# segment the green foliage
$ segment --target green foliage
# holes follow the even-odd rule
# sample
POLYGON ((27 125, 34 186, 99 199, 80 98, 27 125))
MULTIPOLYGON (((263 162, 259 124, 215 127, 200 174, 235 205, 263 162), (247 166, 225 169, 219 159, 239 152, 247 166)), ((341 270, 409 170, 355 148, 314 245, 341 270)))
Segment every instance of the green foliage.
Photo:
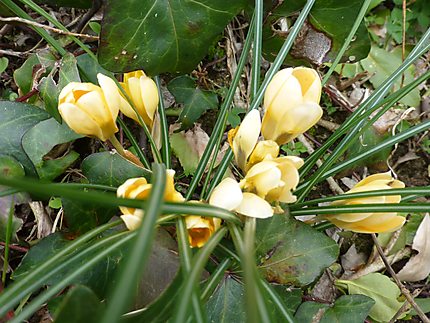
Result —
POLYGON ((183 104, 183 109, 178 119, 181 123, 181 127, 178 131, 190 128, 202 115, 206 110, 218 108, 218 100, 217 95, 209 91, 201 90, 195 86, 195 82, 188 76, 181 76, 172 80, 168 85, 168 89, 174 96, 177 103, 183 104))
POLYGON ((9 62, 8 58, 4 57, 0 58, 0 74, 4 72, 7 69, 9 62))
POLYGON ((156 75, 164 72, 175 73, 181 73, 190 72, 206 54, 210 45, 227 24, 246 4, 246 0, 234 1, 223 0, 219 1, 202 0, 196 1, 149 1, 131 0, 126 3, 111 0, 107 2, 102 24, 101 39, 99 50, 99 60, 103 67, 115 72, 123 72, 142 68, 151 75, 156 75))
POLYGON ((281 284, 292 283, 299 286, 307 285, 313 282, 322 272, 326 268, 332 264, 337 258, 339 251, 338 245, 334 241, 323 234, 313 229, 309 226, 286 215, 276 215, 269 219, 257 221, 256 242, 256 250, 258 261, 258 266, 260 270, 269 281, 281 284))
POLYGON ((364 322, 370 310, 375 303, 376 302, 369 297, 361 295, 343 295, 337 299, 332 307, 326 304, 313 302, 304 302, 299 308, 295 316, 296 322, 309 323, 314 322, 318 317, 318 322, 322 323, 341 322, 359 323, 364 322))
POLYGON ((291 142, 281 146, 281 150, 288 156, 289 155, 298 156, 302 154, 303 153, 307 153, 308 151, 306 147, 300 142, 291 142))
POLYGON ((367 296, 371 298, 376 302, 369 313, 370 317, 379 322, 387 322, 393 317, 402 305, 403 303, 398 300, 400 294, 400 290, 394 282, 390 280, 390 278, 379 273, 371 273, 354 280, 349 281, 347 280, 336 280, 336 286, 347 287, 349 294, 359 294, 367 296))
POLYGON ((106 185, 114 187, 117 187, 123 183, 129 178, 138 177, 145 177, 149 179, 150 173, 149 171, 132 163, 116 153, 106 152, 102 152, 93 154, 85 158, 81 166, 83 174, 86 176, 90 183, 106 185))
POLYGON ((22 139, 26 132, 42 120, 48 119, 48 114, 35 106, 6 101, 2 101, 0 104, 0 151, 5 152, 22 164, 27 175, 36 176, 36 171, 34 166, 22 146, 22 139))

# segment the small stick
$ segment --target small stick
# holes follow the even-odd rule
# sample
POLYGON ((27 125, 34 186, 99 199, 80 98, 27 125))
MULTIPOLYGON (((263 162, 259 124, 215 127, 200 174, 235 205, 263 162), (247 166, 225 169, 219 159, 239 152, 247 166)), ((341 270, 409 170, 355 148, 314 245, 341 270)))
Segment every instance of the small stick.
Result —
MULTIPOLYGON (((11 250, 19 251, 20 252, 27 253, 29 249, 27 248, 16 245, 10 244, 9 247, 11 250)), ((5 246, 5 243, 4 242, 0 242, 1 247, 2 246, 5 246)))
POLYGON ((73 36, 77 37, 86 38, 90 40, 98 40, 99 38, 100 37, 86 34, 75 33, 67 31, 66 31, 52 27, 33 21, 22 18, 16 17, 0 17, 0 22, 10 23, 11 22, 15 22, 22 23, 33 26, 45 29, 59 34, 73 36))
POLYGON ((415 310, 422 321, 426 323, 430 323, 430 321, 425 314, 414 300, 413 296, 411 295, 409 291, 401 282, 392 268, 387 259, 377 239, 376 235, 373 232, 371 235, 378 252, 384 263, 388 272, 389 272, 392 277, 404 296, 405 296, 407 300, 412 306, 415 310))
MULTIPOLYGON (((396 313, 393 317, 389 322, 389 323, 393 323, 397 321, 397 320, 401 315, 409 310, 410 306, 409 302, 407 301, 405 301, 401 307, 396 313)), ((416 297, 420 294, 422 290, 420 289, 416 289, 411 296, 415 298, 416 297)))

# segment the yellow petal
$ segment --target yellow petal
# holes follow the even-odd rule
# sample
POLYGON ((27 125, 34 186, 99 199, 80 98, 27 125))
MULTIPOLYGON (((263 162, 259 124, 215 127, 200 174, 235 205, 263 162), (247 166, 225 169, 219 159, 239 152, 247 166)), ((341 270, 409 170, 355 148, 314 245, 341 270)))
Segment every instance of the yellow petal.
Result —
POLYGON ((237 207, 241 202, 243 198, 242 190, 239 185, 234 179, 230 178, 226 178, 218 184, 213 191, 209 199, 209 204, 215 206, 223 208, 231 211, 237 207))
POLYGON ((158 89, 154 81, 148 77, 141 77, 140 80, 141 93, 143 105, 144 105, 145 113, 149 119, 148 125, 151 125, 154 119, 154 115, 157 110, 158 105, 159 101, 158 89))
POLYGON ((277 157, 279 153, 279 147, 276 142, 275 142, 271 140, 265 140, 263 141, 259 141, 255 147, 249 158, 249 160, 246 166, 247 171, 249 169, 254 165, 262 161, 267 158, 269 159, 273 159, 277 157))
POLYGON ((382 180, 388 182, 393 181, 393 178, 390 171, 388 172, 375 174, 368 176, 355 185, 354 188, 355 188, 366 185, 373 182, 379 180, 377 181, 382 180))
POLYGON ((104 135, 99 125, 93 120, 89 114, 75 105, 70 103, 61 103, 58 108, 59 112, 63 119, 72 130, 79 134, 87 136, 93 136, 97 137, 101 140, 104 141, 108 139, 104 135))
POLYGON ((319 104, 320 99, 321 95, 321 91, 322 87, 320 78, 318 74, 314 69, 303 67, 298 67, 293 69, 292 74, 299 82, 301 86, 304 101, 310 101, 319 104))
POLYGON ((205 218, 200 216, 186 216, 185 219, 189 242, 191 247, 201 247, 207 242, 214 231, 213 225, 211 223, 210 219, 205 218))
MULTIPOLYGON (((131 98, 136 108, 138 113, 142 116, 142 114, 145 114, 144 104, 142 98, 142 94, 141 92, 142 90, 140 86, 140 79, 135 77, 131 77, 133 78, 129 78, 127 83, 130 92, 131 98)), ((136 115, 135 115, 131 118, 138 122, 138 119, 136 115)))
POLYGON ((304 102, 296 105, 287 111, 279 122, 276 131, 277 136, 274 140, 280 145, 284 144, 290 141, 295 138, 299 135, 305 132, 317 123, 320 119, 322 117, 323 111, 319 105, 315 103, 311 102, 304 102))
POLYGON ((350 222, 345 222, 334 219, 328 219, 332 222, 338 227, 356 232, 363 233, 379 233, 396 231, 398 229, 402 227, 405 221, 405 218, 401 216, 396 216, 395 213, 384 214, 380 213, 374 213, 374 215, 363 220, 356 222, 348 223, 350 222))
POLYGON ((267 218, 273 216, 273 210, 270 204, 260 197, 255 194, 244 192, 242 201, 239 206, 235 208, 235 211, 241 214, 249 217, 260 218, 267 218))
POLYGON ((255 192, 259 196, 263 198, 266 196, 269 191, 280 186, 283 186, 284 184, 281 180, 281 171, 277 168, 277 163, 270 161, 262 161, 262 162, 255 164, 247 173, 245 177, 245 187, 247 190, 255 192))
POLYGON ((165 193, 164 197, 165 201, 176 202, 180 202, 184 201, 184 199, 182 195, 177 191, 176 190, 174 184, 174 179, 175 171, 171 169, 167 169, 166 172, 166 182, 165 193))
POLYGON ((125 214, 121 215, 121 218, 124 222, 126 226, 130 231, 138 229, 141 223, 143 216, 143 211, 137 208, 133 214, 125 214))
POLYGON ((252 110, 246 115, 241 124, 233 140, 233 151, 235 156, 236 162, 241 169, 245 170, 247 159, 249 157, 257 143, 259 135, 260 135, 261 123, 260 115, 258 110, 252 110))
POLYGON ((123 74, 123 79, 126 84, 130 78, 139 78, 146 75, 143 70, 137 70, 135 71, 134 71, 126 73, 123 74))
POLYGON ((123 98, 120 94, 118 87, 114 81, 111 78, 100 73, 98 73, 97 76, 98 81, 103 92, 104 98, 107 105, 110 111, 112 120, 116 120, 120 107, 123 103, 123 98))

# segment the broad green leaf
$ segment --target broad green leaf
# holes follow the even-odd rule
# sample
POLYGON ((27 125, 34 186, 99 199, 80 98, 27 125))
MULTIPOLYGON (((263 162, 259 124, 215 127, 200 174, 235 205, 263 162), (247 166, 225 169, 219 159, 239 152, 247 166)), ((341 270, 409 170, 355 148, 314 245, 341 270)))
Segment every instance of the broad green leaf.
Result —
POLYGON ((4 72, 8 66, 9 60, 7 59, 9 58, 4 57, 0 58, 0 74, 4 72))
POLYGON ((60 114, 58 110, 58 97, 59 93, 58 88, 52 76, 48 74, 48 76, 43 78, 39 83, 38 88, 40 95, 44 102, 45 110, 57 121, 61 123, 62 119, 60 114))
POLYGON ((181 122, 181 127, 178 131, 190 128, 201 116, 206 110, 218 108, 218 99, 216 94, 209 91, 204 91, 197 88, 194 81, 189 76, 181 76, 172 80, 168 85, 168 89, 174 96, 177 103, 183 104, 183 109, 179 117, 179 121, 181 122))
POLYGON ((62 174, 67 167, 76 160, 79 155, 75 152, 69 152, 67 155, 63 156, 65 151, 67 151, 68 145, 61 145, 69 142, 82 137, 82 136, 76 133, 69 128, 66 123, 60 124, 54 119, 50 117, 50 119, 42 121, 33 127, 23 136, 22 145, 24 150, 32 162, 35 166, 40 178, 49 179, 53 179, 62 174))
POLYGON ((148 180, 150 176, 150 171, 142 167, 137 166, 116 153, 108 152, 102 152, 93 154, 85 158, 81 166, 83 174, 86 176, 90 183, 106 185, 114 187, 117 187, 124 183, 127 179, 137 177, 146 177, 148 180))
POLYGON ((189 175, 195 172, 200 159, 198 153, 194 150, 192 148, 187 140, 184 136, 183 132, 178 133, 172 133, 169 137, 170 144, 172 149, 174 153, 178 158, 180 163, 184 170, 184 175, 189 175))
POLYGON ((87 54, 84 54, 77 57, 77 64, 81 73, 83 81, 88 82, 90 82, 94 84, 98 84, 97 76, 98 72, 111 77, 114 77, 112 73, 104 69, 91 57, 87 54))
POLYGON ((70 53, 66 54, 61 60, 59 73, 59 77, 58 88, 60 92, 64 87, 68 84, 72 82, 81 82, 77 66, 77 61, 74 55, 70 53))
POLYGON ((347 280, 337 280, 335 285, 347 287, 349 294, 361 294, 372 298, 376 302, 369 313, 370 317, 377 321, 384 322, 388 322, 396 313, 403 304, 397 300, 401 293, 397 285, 386 276, 379 273, 371 273, 354 280, 349 281, 347 280))
MULTIPOLYGON (((299 288, 292 288, 287 285, 272 285, 272 287, 283 301, 286 306, 286 309, 292 317, 302 302, 302 298, 303 294, 302 290, 299 288)), ((273 304, 272 308, 275 313, 274 317, 275 316, 279 317, 280 315, 277 309, 273 304)))
POLYGON ((10 156, 4 155, 0 155, 0 176, 5 177, 20 177, 25 176, 25 172, 23 166, 14 158, 10 156))
POLYGON ((103 305, 100 301, 95 293, 88 287, 81 285, 77 285, 68 291, 67 295, 63 298, 61 303, 54 314, 55 322, 68 323, 95 322, 97 321, 99 312, 103 309, 103 305))
POLYGON ((299 308, 295 316, 296 322, 305 323, 311 323, 316 321, 322 323, 342 322, 355 323, 360 323, 364 322, 375 302, 372 298, 362 295, 343 295, 337 299, 332 308, 328 305, 314 302, 304 302, 299 308), (319 317, 319 321, 315 319, 319 317))
POLYGON ((40 70, 40 69, 44 72, 39 76, 45 76, 51 71, 55 64, 56 58, 50 51, 46 50, 47 51, 40 51, 36 54, 30 55, 28 59, 24 63, 22 66, 14 71, 14 80, 20 90, 21 95, 27 94, 32 88, 33 82, 33 69, 40 70))
MULTIPOLYGON (((90 287, 99 297, 103 297, 111 284, 117 267, 129 246, 127 243, 121 250, 117 250, 104 260, 106 261, 101 261, 90 270, 76 278, 72 284, 81 284, 90 287)), ((29 273, 35 268, 58 252, 71 242, 61 233, 54 233, 41 240, 31 248, 29 252, 25 255, 17 269, 15 271, 12 278, 17 280, 29 273)), ((51 285, 57 283, 70 273, 93 257, 98 252, 97 250, 85 257, 81 257, 77 263, 59 272, 42 284, 51 285)))
POLYGON ((28 130, 41 121, 49 118, 49 115, 41 109, 32 105, 7 101, 0 101, 0 151, 2 154, 6 154, 14 158, 23 165, 27 175, 36 176, 36 170, 22 147, 21 142, 23 136, 28 130))
POLYGON ((149 75, 157 75, 164 72, 177 73, 186 73, 193 70, 206 54, 211 44, 222 31, 230 20, 245 7, 247 0, 232 1, 228 0, 187 0, 183 1, 177 0, 146 1, 138 0, 130 0, 125 3, 121 1, 109 0, 106 4, 102 25, 99 53, 99 61, 103 67, 114 72, 124 72, 143 68, 149 75))
MULTIPOLYGON (((401 48, 396 48, 390 52, 373 45, 367 58, 359 62, 365 70, 371 75, 370 81, 375 88, 379 87, 402 63, 401 48)), ((418 107, 420 100, 419 88, 415 88, 406 96, 399 101, 400 102, 406 105, 414 107, 418 107)), ((414 79, 414 73, 415 69, 413 65, 411 65, 404 74, 404 85, 411 83, 414 79)), ((400 77, 394 84, 392 90, 395 91, 400 88, 401 81, 400 77)))
POLYGON ((258 220, 256 236, 256 253, 259 260, 259 268, 269 282, 273 282, 281 284, 286 284, 290 283, 301 286, 310 284, 321 274, 323 270, 329 266, 337 259, 339 251, 338 245, 331 239, 322 233, 301 222, 294 219, 287 215, 277 215, 268 219, 258 220))
POLYGON ((114 208, 108 208, 104 207, 98 203, 83 203, 76 200, 72 200, 63 198, 62 202, 64 213, 64 215, 67 225, 69 231, 78 236, 96 227, 109 221, 118 211, 114 208))
POLYGON ((209 322, 217 323, 246 322, 246 316, 244 300, 244 288, 243 284, 227 274, 220 283, 215 291, 209 299, 206 305, 206 309, 209 322))
MULTIPOLYGON (((328 62, 334 60, 339 50, 343 44, 349 32, 364 1, 362 0, 355 0, 349 1, 347 6, 342 2, 334 0, 321 0, 316 1, 310 12, 309 21, 310 25, 305 25, 302 30, 301 35, 297 38, 294 46, 287 60, 295 63, 295 65, 310 62, 319 65, 324 62, 328 62), (343 28, 338 28, 340 24, 343 28)), ((263 30, 264 35, 263 52, 266 58, 270 60, 274 60, 288 33, 274 30, 271 24, 277 22, 280 17, 289 16, 305 5, 306 1, 302 0, 294 1, 283 1, 273 12, 271 18, 267 20, 263 30)), ((355 39, 350 45, 344 56, 342 61, 352 60, 357 61, 366 57, 370 49, 370 40, 364 23, 362 22, 357 31, 355 39)))

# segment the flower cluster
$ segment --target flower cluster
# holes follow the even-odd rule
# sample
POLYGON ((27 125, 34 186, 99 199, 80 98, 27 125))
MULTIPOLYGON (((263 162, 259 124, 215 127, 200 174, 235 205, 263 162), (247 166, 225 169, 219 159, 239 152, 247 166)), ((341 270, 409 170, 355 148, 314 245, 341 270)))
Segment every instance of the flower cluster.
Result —
POLYGON ((279 156, 279 146, 292 140, 316 124, 322 115, 322 110, 319 104, 321 93, 321 81, 315 70, 308 68, 300 67, 298 68, 288 68, 278 72, 269 84, 264 96, 264 116, 262 122, 258 110, 250 111, 239 127, 230 131, 228 136, 230 145, 233 151, 236 164, 244 174, 244 178, 239 182, 231 178, 224 179, 214 190, 209 200, 210 204, 225 208, 246 216, 261 218, 271 217, 276 210, 280 210, 279 203, 292 203, 297 200, 293 193, 299 181, 298 169, 303 165, 303 160, 295 156, 279 156), (259 140, 262 133, 263 139, 259 140))
MULTIPOLYGON (((73 131, 86 136, 96 137, 103 141, 111 139, 118 130, 115 122, 120 110, 127 116, 138 121, 137 114, 125 98, 122 92, 116 84, 114 80, 100 73, 97 76, 99 86, 90 83, 72 82, 63 88, 59 96, 59 104, 58 109, 63 119, 73 131)), ((145 75, 144 71, 137 71, 124 74, 124 81, 121 85, 123 89, 135 106, 138 113, 148 127, 152 127, 152 125, 159 100, 158 91, 155 82, 145 75)))

